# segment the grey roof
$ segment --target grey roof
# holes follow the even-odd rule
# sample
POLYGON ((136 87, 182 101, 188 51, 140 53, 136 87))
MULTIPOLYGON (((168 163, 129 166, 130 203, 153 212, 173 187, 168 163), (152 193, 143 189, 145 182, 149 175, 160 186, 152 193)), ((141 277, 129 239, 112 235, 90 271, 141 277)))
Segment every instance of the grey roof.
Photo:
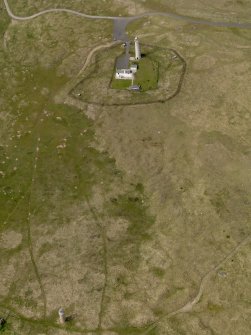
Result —
POLYGON ((126 42, 126 45, 124 54, 118 57, 116 63, 116 68, 119 69, 125 69, 129 67, 129 60, 130 56, 129 52, 130 48, 130 43, 128 42, 126 42))
POLYGON ((114 40, 128 41, 128 37, 126 31, 126 27, 130 20, 129 18, 124 18, 126 19, 119 18, 114 20, 113 32, 113 36, 114 40))
POLYGON ((116 64, 116 68, 119 69, 127 69, 129 65, 129 55, 126 53, 122 55, 117 58, 116 64))

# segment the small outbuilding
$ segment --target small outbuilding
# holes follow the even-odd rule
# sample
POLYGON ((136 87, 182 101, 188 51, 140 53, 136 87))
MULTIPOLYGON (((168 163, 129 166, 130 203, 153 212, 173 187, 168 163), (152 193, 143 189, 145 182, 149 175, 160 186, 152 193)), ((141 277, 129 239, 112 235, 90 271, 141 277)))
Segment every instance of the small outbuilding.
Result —
POLYGON ((138 85, 131 85, 129 88, 129 90, 134 91, 140 91, 141 89, 142 88, 138 85))
POLYGON ((137 72, 138 66, 137 64, 131 64, 130 66, 130 70, 133 71, 131 72, 135 74, 137 72))

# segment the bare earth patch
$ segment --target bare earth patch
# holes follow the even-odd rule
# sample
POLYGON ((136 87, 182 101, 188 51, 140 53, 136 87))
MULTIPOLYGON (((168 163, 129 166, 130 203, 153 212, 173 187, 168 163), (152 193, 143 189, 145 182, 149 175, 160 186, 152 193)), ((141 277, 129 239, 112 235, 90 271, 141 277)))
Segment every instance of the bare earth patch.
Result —
POLYGON ((21 243, 23 238, 22 234, 19 233, 14 231, 4 231, 0 236, 0 248, 9 249, 14 249, 18 247, 21 243))
POLYGON ((203 55, 196 58, 193 64, 194 69, 197 70, 207 70, 211 68, 215 65, 216 61, 217 60, 213 57, 209 55, 203 55))

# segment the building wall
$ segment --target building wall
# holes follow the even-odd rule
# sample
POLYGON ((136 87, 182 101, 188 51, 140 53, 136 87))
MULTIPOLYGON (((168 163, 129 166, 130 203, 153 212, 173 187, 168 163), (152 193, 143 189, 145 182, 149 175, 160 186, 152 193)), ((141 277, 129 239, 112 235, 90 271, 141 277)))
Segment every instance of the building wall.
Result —
POLYGON ((132 72, 128 73, 124 72, 116 72, 115 77, 117 79, 133 79, 134 76, 132 72))

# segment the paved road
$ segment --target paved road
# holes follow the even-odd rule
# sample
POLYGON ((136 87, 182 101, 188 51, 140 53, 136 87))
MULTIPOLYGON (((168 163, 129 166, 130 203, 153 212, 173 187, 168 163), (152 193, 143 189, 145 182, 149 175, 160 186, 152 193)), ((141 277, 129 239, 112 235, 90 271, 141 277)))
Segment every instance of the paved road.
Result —
POLYGON ((17 16, 13 14, 8 3, 8 0, 3 0, 8 14, 12 19, 24 21, 33 19, 40 16, 48 13, 59 12, 64 12, 72 14, 91 19, 96 19, 117 20, 121 21, 122 26, 126 26, 125 23, 145 17, 152 16, 162 16, 169 17, 174 19, 186 21, 195 24, 207 25, 211 26, 222 27, 235 27, 245 29, 251 29, 251 23, 232 22, 216 21, 210 21, 202 19, 198 19, 187 16, 177 14, 168 12, 153 12, 143 13, 139 15, 126 17, 106 16, 102 16, 90 15, 86 14, 76 11, 68 9, 52 9, 44 10, 35 14, 28 16, 17 16))

